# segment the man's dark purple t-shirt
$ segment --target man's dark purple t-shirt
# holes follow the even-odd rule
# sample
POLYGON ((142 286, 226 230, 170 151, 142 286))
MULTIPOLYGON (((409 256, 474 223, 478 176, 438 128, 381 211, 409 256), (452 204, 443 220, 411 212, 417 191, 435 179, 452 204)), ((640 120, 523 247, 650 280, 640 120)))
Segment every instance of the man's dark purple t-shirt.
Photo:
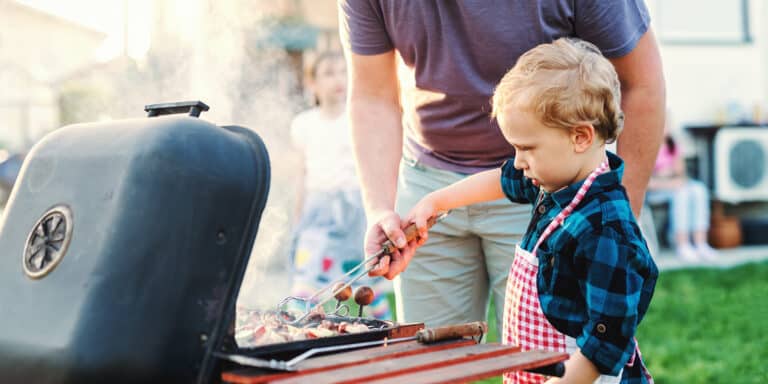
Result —
POLYGON ((339 0, 340 24, 342 43, 358 55, 376 55, 396 49, 407 69, 401 75, 401 100, 404 111, 403 122, 405 131, 404 154, 429 166, 464 173, 471 173, 499 166, 506 159, 513 155, 513 151, 490 116, 492 94, 497 83, 523 53, 539 44, 547 43, 564 36, 575 36, 593 43, 608 57, 620 57, 630 52, 649 27, 649 14, 642 0, 539 0, 339 0))

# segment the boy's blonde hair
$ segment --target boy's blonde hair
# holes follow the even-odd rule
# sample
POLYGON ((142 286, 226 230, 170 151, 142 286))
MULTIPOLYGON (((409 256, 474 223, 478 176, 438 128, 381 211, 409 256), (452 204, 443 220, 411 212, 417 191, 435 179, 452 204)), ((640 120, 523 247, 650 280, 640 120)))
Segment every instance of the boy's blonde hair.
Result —
POLYGON ((496 118, 511 106, 532 112, 548 127, 569 129, 579 124, 591 123, 599 135, 608 143, 615 141, 623 126, 623 114, 620 108, 620 82, 613 66, 593 44, 576 38, 562 38, 548 44, 542 44, 523 54, 512 69, 502 78, 493 95, 492 117, 496 118))

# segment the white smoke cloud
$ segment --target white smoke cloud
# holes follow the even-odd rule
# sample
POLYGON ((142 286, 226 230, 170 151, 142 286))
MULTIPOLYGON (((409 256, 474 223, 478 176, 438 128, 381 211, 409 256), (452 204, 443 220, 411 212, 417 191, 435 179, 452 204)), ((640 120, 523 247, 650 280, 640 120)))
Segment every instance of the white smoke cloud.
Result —
POLYGON ((67 100, 69 123, 105 119, 124 119, 144 116, 143 106, 147 104, 188 100, 201 100, 212 108, 200 117, 217 125, 240 125, 254 130, 262 137, 270 153, 272 177, 268 204, 263 214, 257 239, 242 287, 239 304, 253 308, 271 308, 289 291, 288 252, 291 240, 290 229, 298 162, 289 140, 288 128, 293 115, 304 107, 296 69, 297 53, 291 54, 281 47, 268 44, 267 38, 276 19, 268 2, 196 0, 192 1, 156 0, 153 7, 155 17, 151 45, 145 60, 136 63, 124 58, 105 65, 98 71, 90 71, 83 76, 72 78, 62 84, 73 96, 67 100))

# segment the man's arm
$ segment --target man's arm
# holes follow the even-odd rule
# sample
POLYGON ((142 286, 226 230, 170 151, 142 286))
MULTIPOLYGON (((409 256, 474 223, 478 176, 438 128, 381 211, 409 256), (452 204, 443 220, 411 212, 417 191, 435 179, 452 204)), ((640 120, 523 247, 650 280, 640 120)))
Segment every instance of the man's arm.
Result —
POLYGON ((401 112, 394 50, 383 54, 367 56, 346 51, 349 81, 348 106, 355 158, 361 183, 366 212, 370 214, 381 210, 393 210, 395 200, 398 165, 402 154, 403 131, 401 121, 401 112))
POLYGON ((646 189, 663 136, 666 103, 665 86, 660 55, 652 30, 649 28, 633 50, 625 56, 611 59, 622 85, 622 108, 625 114, 625 125, 617 143, 618 154, 625 160, 625 172, 623 178, 623 183, 627 191, 632 209, 636 217, 640 215, 646 189))
POLYGON ((358 55, 345 48, 349 80, 348 105, 354 151, 368 223, 364 246, 366 255, 373 254, 379 250, 382 243, 388 239, 392 240, 399 249, 381 263, 389 263, 389 271, 379 271, 390 280, 405 267, 415 251, 416 241, 407 243, 401 227, 401 219, 394 210, 396 194, 398 168, 402 153, 403 131, 401 119, 402 112, 399 100, 399 88, 394 50, 375 55, 358 55))

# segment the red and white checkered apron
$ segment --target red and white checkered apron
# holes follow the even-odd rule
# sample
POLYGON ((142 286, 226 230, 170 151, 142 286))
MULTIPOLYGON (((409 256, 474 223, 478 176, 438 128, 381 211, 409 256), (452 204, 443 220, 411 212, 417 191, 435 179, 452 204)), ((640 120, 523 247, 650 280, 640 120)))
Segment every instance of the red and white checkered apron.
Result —
MULTIPOLYGON (((538 262, 536 256, 536 252, 539 246, 570 214, 581 201, 597 176, 607 171, 609 166, 606 158, 587 178, 569 205, 560 212, 544 231, 530 253, 517 246, 513 263, 510 269, 506 287, 502 342, 511 345, 519 345, 523 351, 538 349, 562 352, 566 352, 566 336, 555 329, 546 318, 541 309, 538 296, 537 283, 538 262)), ((519 371, 504 374, 504 384, 542 383, 548 378, 542 375, 519 371)))

